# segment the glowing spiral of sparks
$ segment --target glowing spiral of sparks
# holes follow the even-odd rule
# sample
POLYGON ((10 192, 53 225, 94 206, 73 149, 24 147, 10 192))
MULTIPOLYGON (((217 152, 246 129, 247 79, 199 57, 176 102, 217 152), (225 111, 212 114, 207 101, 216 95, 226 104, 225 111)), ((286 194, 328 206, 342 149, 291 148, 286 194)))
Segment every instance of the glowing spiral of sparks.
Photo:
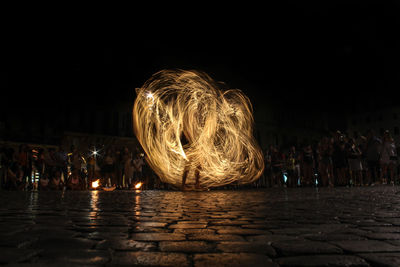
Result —
POLYGON ((263 171, 264 165, 262 153, 253 136, 253 124, 252 107, 250 101, 240 90, 234 89, 222 91, 220 85, 203 72, 179 70, 163 70, 154 74, 142 87, 137 89, 137 97, 134 104, 133 113, 134 130, 137 137, 147 155, 147 160, 149 164, 163 182, 179 186, 184 172, 188 171, 187 178, 189 182, 195 178, 195 170, 200 171, 200 185, 206 187, 214 187, 236 182, 243 184, 252 182, 259 178, 263 171))

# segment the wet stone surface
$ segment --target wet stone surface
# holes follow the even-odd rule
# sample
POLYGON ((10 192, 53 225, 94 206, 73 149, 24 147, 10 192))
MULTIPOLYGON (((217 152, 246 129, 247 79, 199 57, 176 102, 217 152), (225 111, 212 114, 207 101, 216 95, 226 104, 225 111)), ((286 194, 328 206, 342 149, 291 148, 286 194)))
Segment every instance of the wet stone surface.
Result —
POLYGON ((20 266, 168 266, 400 266, 400 186, 378 186, 376 187, 320 189, 311 188, 222 191, 197 192, 145 191, 140 192, 126 191, 100 192, 96 191, 74 192, 14 192, 0 191, 0 264, 12 264, 20 266))

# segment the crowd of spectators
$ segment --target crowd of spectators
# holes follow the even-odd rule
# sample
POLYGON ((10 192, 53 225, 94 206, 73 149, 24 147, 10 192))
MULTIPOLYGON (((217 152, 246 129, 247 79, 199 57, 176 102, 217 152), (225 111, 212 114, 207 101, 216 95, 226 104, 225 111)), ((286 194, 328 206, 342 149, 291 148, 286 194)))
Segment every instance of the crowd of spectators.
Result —
POLYGON ((107 147, 101 146, 91 146, 83 148, 79 148, 71 146, 69 151, 65 151, 62 147, 39 148, 21 144, 16 150, 11 146, 3 145, 0 150, 0 184, 1 188, 9 190, 80 190, 91 189, 92 183, 98 179, 101 187, 114 187, 117 189, 125 189, 132 188, 136 182, 142 181, 144 189, 152 189, 156 186, 161 189, 164 185, 157 178, 145 161, 145 155, 138 148, 118 147, 112 145, 107 147))
POLYGON ((332 186, 369 186, 379 184, 394 184, 399 182, 400 166, 398 163, 398 148, 389 131, 385 131, 382 136, 378 136, 371 130, 365 135, 356 134, 352 138, 338 131, 328 135, 313 143, 306 143, 299 146, 294 145, 283 149, 271 145, 264 153, 266 167, 263 176, 256 183, 257 186, 266 187, 275 187, 284 186, 288 187, 307 186, 334 187, 332 186))
MULTIPOLYGON (((357 135, 350 137, 338 131, 311 143, 281 147, 272 145, 264 151, 265 171, 259 179, 247 187, 282 187, 315 186, 323 187, 346 186, 369 186, 377 184, 394 184, 399 182, 400 166, 397 155, 397 147, 388 130, 382 136, 378 136, 372 131, 368 131, 365 136, 357 135)), ((91 189, 92 181, 99 180, 102 187, 114 187, 118 189, 133 189, 137 182, 143 182, 143 189, 166 189, 170 187, 161 182, 145 161, 145 155, 139 148, 117 147, 112 145, 107 147, 90 145, 84 148, 79 148, 72 146, 66 152, 62 147, 38 148, 22 144, 16 149, 4 144, 0 149, 0 188, 10 190, 82 190, 91 189)), ((238 188, 235 184, 224 188, 238 188)))

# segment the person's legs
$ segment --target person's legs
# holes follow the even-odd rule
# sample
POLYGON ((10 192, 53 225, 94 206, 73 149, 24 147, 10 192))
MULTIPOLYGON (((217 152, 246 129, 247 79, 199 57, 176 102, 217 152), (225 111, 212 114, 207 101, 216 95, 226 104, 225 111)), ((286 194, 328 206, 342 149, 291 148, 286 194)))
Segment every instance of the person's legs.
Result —
POLYGON ((103 186, 110 186, 108 185, 110 177, 111 176, 109 172, 105 172, 103 178, 103 186))
POLYGON ((386 184, 387 180, 387 173, 388 165, 386 164, 382 164, 381 166, 382 170, 381 175, 381 182, 382 184, 386 184))
POLYGON ((333 166, 330 162, 327 167, 328 175, 328 182, 329 186, 333 187, 334 185, 334 181, 333 166))
POLYGON ((307 177, 308 183, 311 186, 315 185, 314 184, 314 177, 312 169, 312 167, 313 166, 309 165, 307 167, 307 175, 308 179, 307 177))
POLYGON ((189 170, 189 167, 187 166, 186 165, 182 176, 182 183, 181 187, 183 191, 186 185, 186 181, 189 170))
POLYGON ((392 162, 390 164, 389 162, 388 169, 388 177, 389 175, 388 179, 389 178, 387 182, 388 183, 394 183, 394 166, 392 162))
POLYGON ((349 185, 350 178, 350 174, 348 168, 344 167, 342 170, 343 185, 349 185))
POLYGON ((287 187, 293 187, 294 181, 294 170, 291 169, 287 171, 287 187))
POLYGON ((374 184, 376 182, 376 178, 375 167, 373 163, 373 161, 369 161, 371 160, 367 161, 368 169, 368 171, 367 169, 370 184, 374 184))
POLYGON ((328 186, 328 179, 327 166, 324 164, 326 163, 320 162, 319 171, 321 176, 322 182, 322 186, 324 187, 328 186))
POLYGON ((362 170, 359 170, 358 173, 358 177, 360 186, 362 186, 364 181, 363 182, 364 178, 363 180, 362 170))
POLYGON ((273 187, 277 186, 277 175, 276 170, 274 170, 272 171, 271 182, 271 186, 273 187))
POLYGON ((338 185, 341 186, 343 185, 343 173, 342 168, 338 168, 337 172, 338 172, 337 178, 338 182, 338 185))
POLYGON ((305 186, 309 186, 310 184, 310 178, 308 164, 304 164, 304 184, 305 186))
POLYGON ((196 188, 200 188, 200 167, 197 167, 195 173, 195 186, 196 188))

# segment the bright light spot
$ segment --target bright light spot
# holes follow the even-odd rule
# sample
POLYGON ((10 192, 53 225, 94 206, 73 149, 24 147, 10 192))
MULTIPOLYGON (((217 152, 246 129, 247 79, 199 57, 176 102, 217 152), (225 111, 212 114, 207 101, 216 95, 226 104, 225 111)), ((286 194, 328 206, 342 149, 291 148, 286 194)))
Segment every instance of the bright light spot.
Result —
POLYGON ((95 188, 99 187, 99 179, 98 179, 92 182, 92 188, 97 189, 95 188))
POLYGON ((140 189, 142 185, 142 182, 140 182, 135 185, 135 189, 140 189))

